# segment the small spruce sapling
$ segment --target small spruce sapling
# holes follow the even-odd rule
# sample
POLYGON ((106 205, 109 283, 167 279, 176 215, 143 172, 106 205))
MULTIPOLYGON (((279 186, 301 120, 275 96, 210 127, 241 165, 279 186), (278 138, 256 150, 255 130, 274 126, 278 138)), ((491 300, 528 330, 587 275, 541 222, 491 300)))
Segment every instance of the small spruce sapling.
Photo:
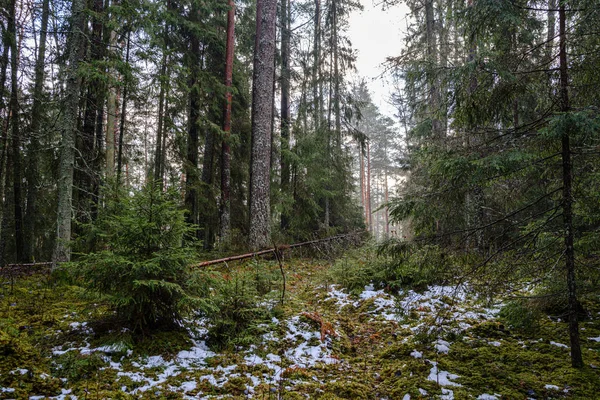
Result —
POLYGON ((170 191, 163 193, 157 185, 149 184, 132 194, 115 196, 106 207, 106 212, 98 218, 93 227, 99 250, 83 256, 76 266, 86 288, 106 297, 121 319, 135 330, 143 331, 149 328, 164 327, 171 328, 183 325, 185 315, 193 311, 202 309, 208 304, 192 282, 189 266, 192 260, 192 250, 185 246, 184 239, 190 230, 184 219, 184 214, 179 203, 177 193, 170 191))

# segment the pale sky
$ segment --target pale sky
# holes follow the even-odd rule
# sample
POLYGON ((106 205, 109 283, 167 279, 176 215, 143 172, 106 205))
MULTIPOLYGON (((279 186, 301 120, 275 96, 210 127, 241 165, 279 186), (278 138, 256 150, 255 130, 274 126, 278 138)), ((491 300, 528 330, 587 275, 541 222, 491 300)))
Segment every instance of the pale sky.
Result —
POLYGON ((406 25, 406 16, 409 10, 403 3, 383 10, 381 0, 361 0, 365 10, 354 12, 350 17, 348 35, 352 43, 353 48, 357 50, 358 54, 356 64, 358 76, 366 79, 374 102, 383 114, 393 118, 394 109, 388 102, 393 87, 385 83, 390 79, 384 73, 384 64, 386 57, 399 55, 403 45, 403 38, 406 25))

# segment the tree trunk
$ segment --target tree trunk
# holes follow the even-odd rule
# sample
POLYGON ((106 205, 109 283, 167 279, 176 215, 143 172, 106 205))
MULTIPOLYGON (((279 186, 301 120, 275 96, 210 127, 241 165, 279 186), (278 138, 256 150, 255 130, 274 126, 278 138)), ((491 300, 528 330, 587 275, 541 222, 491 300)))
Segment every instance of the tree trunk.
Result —
POLYGON ((35 247, 37 208, 37 197, 39 181, 39 174, 38 170, 40 146, 39 139, 42 133, 40 129, 42 114, 42 102, 45 74, 45 63, 46 43, 49 14, 49 0, 44 0, 42 4, 41 27, 40 32, 38 53, 35 66, 35 72, 34 85, 29 144, 28 148, 29 162, 27 168, 27 206, 25 222, 25 252, 24 256, 27 262, 33 262, 35 255, 35 247))
MULTIPOLYGON (((108 178, 113 178, 115 174, 115 139, 116 125, 117 99, 116 88, 112 86, 108 89, 107 110, 106 133, 105 132, 106 148, 105 156, 106 164, 106 174, 108 178)), ((116 40, 117 36, 115 31, 110 31, 110 47, 113 48, 116 46, 116 40)), ((112 69, 111 74, 116 76, 116 71, 112 69)))
POLYGON ((334 70, 334 105, 335 119, 336 147, 338 151, 341 151, 342 140, 341 137, 341 85, 339 61, 339 46, 337 12, 337 1, 333 1, 333 44, 334 70))
POLYGON ((428 60, 427 71, 427 78, 429 89, 429 114, 431 119, 433 136, 438 140, 441 136, 441 123, 437 115, 439 111, 439 90, 436 73, 433 69, 437 64, 437 41, 435 25, 434 0, 426 0, 425 4, 426 20, 427 62, 428 60))
POLYGON ((224 139, 222 142, 221 167, 221 191, 220 214, 220 235, 222 243, 228 243, 229 241, 231 227, 230 200, 231 185, 230 181, 231 175, 231 158, 229 142, 230 138, 231 126, 232 90, 232 82, 234 55, 234 51, 235 5, 233 0, 228 0, 229 8, 227 16, 227 34, 226 49, 225 78, 226 94, 223 125, 224 139))
POLYGON ((371 172, 370 149, 370 144, 368 140, 366 144, 367 152, 366 156, 367 162, 366 161, 367 167, 366 182, 366 200, 368 220, 368 231, 372 232, 373 228, 372 224, 371 203, 371 172))
MULTIPOLYGON (((123 149, 124 133, 124 129, 126 118, 127 97, 128 87, 128 83, 125 78, 123 87, 121 103, 120 121, 119 128, 119 141, 118 145, 117 166, 117 187, 120 187, 121 182, 121 178, 123 159, 123 149)), ((130 56, 130 38, 132 32, 128 31, 127 35, 125 64, 128 65, 130 56)))
POLYGON ((249 206, 250 221, 249 244, 251 249, 259 249, 268 246, 270 242, 270 142, 272 130, 271 122, 272 114, 274 64, 275 40, 276 0, 257 0, 256 39, 254 54, 252 118, 251 168, 249 206))
POLYGON ((320 4, 321 0, 315 0, 314 32, 313 55, 313 69, 312 74, 313 82, 313 93, 314 111, 313 116, 314 120, 313 122, 316 132, 320 129, 322 115, 320 114, 321 108, 322 98, 320 98, 319 88, 320 82, 320 60, 321 56, 320 52, 321 32, 321 15, 320 4))
MULTIPOLYGON (((577 306, 575 266, 573 220, 572 206, 573 202, 572 185, 572 167, 570 145, 570 127, 568 126, 562 134, 561 142, 562 146, 563 204, 564 239, 565 245, 565 260, 567 277, 568 299, 568 315, 571 350, 571 363, 574 368, 583 368, 583 362, 580 344, 577 314, 577 306)), ((560 111, 566 115, 570 110, 568 88, 568 71, 566 41, 566 15, 564 3, 561 2, 559 10, 559 33, 560 93, 560 111)))
MULTIPOLYGON (((187 213, 186 220, 194 227, 197 237, 199 230, 199 204, 198 193, 199 185, 198 166, 199 152, 198 148, 200 109, 199 62, 200 58, 200 39, 196 33, 191 33, 190 44, 190 48, 188 54, 188 65, 190 73, 189 80, 189 108, 187 150, 185 166, 186 183, 185 190, 185 206, 187 213)), ((198 10, 195 6, 190 11, 190 23, 196 24, 198 19, 198 10)))
POLYGON ((18 83, 18 65, 17 54, 18 56, 16 22, 15 18, 16 14, 16 0, 12 0, 10 12, 8 20, 8 30, 11 37, 11 94, 10 105, 11 127, 11 137, 10 139, 11 147, 9 151, 11 155, 13 178, 13 193, 15 249, 17 262, 25 262, 24 253, 23 221, 21 175, 21 137, 20 128, 18 94, 19 90, 18 83))
POLYGON ((368 212, 367 207, 366 200, 365 169, 364 156, 363 152, 364 146, 360 143, 358 147, 359 157, 359 162, 360 173, 359 175, 360 183, 361 203, 363 208, 365 225, 367 228, 369 224, 368 219, 368 212))
MULTIPOLYGON (((290 149, 290 126, 291 124, 289 98, 290 98, 290 38, 291 34, 290 29, 290 14, 288 0, 281 0, 281 79, 281 161, 280 165, 281 171, 281 190, 284 201, 290 194, 290 169, 288 153, 290 149)), ((290 221, 289 212, 284 204, 282 210, 280 226, 282 230, 288 230, 290 221)))
POLYGON ((165 133, 164 125, 165 101, 166 94, 167 76, 166 77, 168 58, 165 50, 163 53, 159 78, 160 86, 158 102, 158 114, 156 132, 156 136, 153 177, 155 181, 159 182, 160 187, 163 188, 163 179, 162 172, 163 168, 162 164, 164 163, 162 143, 162 138, 165 133))
POLYGON ((102 154, 102 129, 104 113, 104 83, 98 76, 102 67, 98 63, 103 60, 104 53, 102 37, 103 25, 101 18, 103 11, 103 0, 93 0, 92 27, 90 49, 90 61, 97 70, 88 83, 86 103, 82 132, 83 142, 82 155, 84 162, 82 166, 84 170, 82 176, 80 199, 84 201, 83 210, 90 210, 92 220, 96 218, 101 172, 100 158, 102 154))
POLYGON ((75 140, 77 132, 77 125, 80 85, 80 80, 78 76, 78 68, 83 55, 85 37, 83 32, 85 20, 85 0, 73 0, 71 12, 71 29, 65 95, 62 118, 62 131, 60 149, 60 157, 58 187, 57 232, 55 247, 53 255, 53 262, 59 262, 70 261, 71 252, 70 247, 71 234, 73 181, 75 146, 75 140))

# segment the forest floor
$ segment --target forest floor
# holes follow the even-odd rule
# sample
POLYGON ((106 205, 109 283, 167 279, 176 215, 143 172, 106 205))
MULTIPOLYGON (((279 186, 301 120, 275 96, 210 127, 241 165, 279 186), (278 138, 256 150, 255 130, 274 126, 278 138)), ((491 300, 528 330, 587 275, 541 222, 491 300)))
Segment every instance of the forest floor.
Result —
MULTIPOLYGON (((255 326, 251 338, 244 344, 217 351, 206 344, 207 329, 203 320, 195 321, 196 328, 186 331, 154 333, 135 339, 128 330, 116 328, 108 323, 106 306, 76 286, 49 284, 44 277, 36 276, 0 288, 0 398, 35 399, 128 399, 133 398, 156 399, 235 398, 277 399, 315 398, 328 399, 561 399, 565 398, 600 399, 600 306, 586 303, 588 318, 581 323, 582 347, 586 365, 581 371, 570 368, 567 325, 559 319, 544 317, 535 333, 527 335, 514 332, 497 315, 502 304, 490 304, 471 292, 468 286, 430 286, 418 292, 408 288, 395 294, 368 285, 360 294, 352 295, 328 281, 326 272, 331 262, 296 259, 285 261, 287 282, 284 304, 278 304, 279 290, 266 295, 262 305, 270 310, 270 319, 255 326)), ((275 261, 263 261, 257 265, 277 275, 280 268, 275 261)), ((252 270, 258 263, 250 262, 233 267, 252 270)))

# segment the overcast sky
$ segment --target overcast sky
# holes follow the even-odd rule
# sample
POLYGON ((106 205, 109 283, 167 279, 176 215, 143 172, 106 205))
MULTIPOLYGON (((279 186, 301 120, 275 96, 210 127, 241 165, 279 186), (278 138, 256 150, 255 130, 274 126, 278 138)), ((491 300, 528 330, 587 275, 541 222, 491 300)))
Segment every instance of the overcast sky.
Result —
POLYGON ((405 5, 399 5, 383 10, 381 0, 361 0, 365 10, 356 12, 351 15, 349 23, 350 27, 348 33, 354 49, 359 53, 356 64, 358 76, 366 78, 374 102, 383 114, 392 117, 395 112, 394 108, 388 103, 390 95, 393 89, 389 83, 389 78, 385 76, 383 63, 387 57, 399 55, 403 44, 403 37, 406 25, 406 17, 408 10, 405 5))

